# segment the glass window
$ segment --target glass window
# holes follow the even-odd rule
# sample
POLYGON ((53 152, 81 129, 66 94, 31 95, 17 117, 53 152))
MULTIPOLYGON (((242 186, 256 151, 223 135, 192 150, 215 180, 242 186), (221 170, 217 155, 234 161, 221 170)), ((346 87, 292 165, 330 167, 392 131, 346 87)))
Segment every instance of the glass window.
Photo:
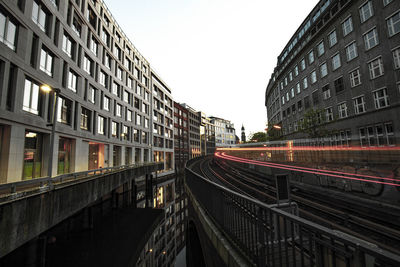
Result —
POLYGON ((293 99, 295 95, 294 88, 291 88, 291 92, 290 90, 291 94, 291 96, 293 99))
POLYGON ((377 109, 389 106, 389 102, 387 93, 387 89, 385 88, 381 89, 380 89, 373 92, 374 99, 375 103, 375 108, 377 109))
POLYGON ((309 64, 312 64, 313 63, 315 58, 314 57, 314 52, 312 51, 310 52, 309 52, 308 56, 309 64))
POLYGON ((389 36, 392 36, 400 32, 400 11, 397 12, 397 13, 392 16, 388 19, 387 20, 387 24, 389 36))
POLYGON ((112 121, 111 128, 111 132, 113 137, 117 137, 118 133, 118 127, 117 122, 112 121))
POLYGON ((325 77, 328 73, 327 65, 328 64, 324 63, 320 66, 320 70, 321 78, 325 77))
POLYGON ((39 28, 43 31, 46 31, 46 22, 47 16, 42 7, 38 5, 35 1, 33 1, 32 18, 32 19, 36 25, 37 24, 39 28))
POLYGON ((298 76, 299 73, 299 69, 297 65, 296 65, 294 69, 294 75, 297 76, 298 76))
POLYGON ((131 110, 127 110, 126 120, 128 121, 132 121, 132 111, 131 110))
POLYGON ((355 98, 354 97, 353 102, 355 110, 355 114, 365 113, 364 112, 366 111, 365 107, 365 103, 364 96, 360 96, 355 98))
POLYGON ((400 48, 396 48, 398 49, 393 50, 393 55, 394 65, 395 69, 399 69, 400 67, 400 48))
POLYGON ((23 180, 31 179, 34 178, 41 177, 42 163, 42 144, 43 139, 41 134, 34 132, 26 131, 25 134, 24 155, 23 170, 23 180))
POLYGON ((344 118, 348 116, 347 107, 347 106, 346 102, 342 102, 344 103, 340 103, 338 106, 339 119, 340 118, 344 118))
POLYGON ((310 78, 311 76, 311 83, 314 84, 317 80, 317 78, 316 71, 314 71, 312 72, 310 78))
POLYGON ((129 103, 129 91, 128 93, 125 89, 123 92, 123 101, 127 103, 129 103))
POLYGON ((77 84, 77 76, 71 71, 69 71, 68 76, 68 88, 74 92, 76 92, 77 84))
POLYGON ((109 98, 105 96, 104 95, 103 102, 103 109, 109 111, 110 105, 110 98, 109 98))
POLYGON ((334 81, 334 85, 336 93, 340 92, 344 90, 344 86, 343 77, 341 77, 339 78, 334 81))
POLYGON ((385 6, 392 2, 392 0, 383 0, 383 5, 385 6))
POLYGON ((94 37, 92 37, 90 43, 90 49, 97 57, 98 49, 98 44, 94 37))
POLYGON ((343 32, 344 37, 345 36, 347 35, 354 30, 353 29, 352 17, 347 18, 342 24, 343 32))
POLYGON ((53 56, 48 52, 42 48, 41 50, 40 61, 40 70, 41 70, 47 74, 47 75, 52 76, 52 72, 53 56))
POLYGON ((82 23, 78 18, 74 16, 71 27, 74 32, 80 37, 81 35, 82 27, 82 23))
POLYGON ((90 130, 90 121, 91 115, 89 110, 83 107, 81 107, 81 113, 80 128, 86 130, 90 130))
POLYGON ((372 61, 368 64, 369 68, 370 76, 371 79, 374 79, 382 75, 383 75, 384 72, 382 59, 380 57, 372 61))
POLYGON ((305 70, 306 66, 305 59, 303 58, 300 62, 300 66, 302 71, 305 70))
POLYGON ((378 36, 376 28, 373 29, 365 34, 363 35, 364 39, 365 49, 368 50, 374 47, 379 44, 378 36))
POLYGON ((71 57, 72 53, 72 43, 70 39, 70 37, 68 37, 65 33, 63 36, 62 50, 70 57, 71 57))
POLYGON ((297 83, 296 86, 296 90, 297 94, 299 94, 301 90, 300 85, 300 83, 297 83))
POLYGON ((356 42, 354 42, 352 43, 346 47, 346 51, 347 61, 349 61, 353 59, 358 56, 357 48, 356 46, 356 42))
POLYGON ((328 36, 329 42, 330 47, 334 46, 337 42, 337 38, 336 31, 331 32, 328 36))
POLYGON ((88 94, 88 101, 92 103, 96 103, 95 102, 96 89, 93 86, 89 85, 88 94))
POLYGON ((317 47, 318 55, 319 56, 323 55, 325 52, 324 46, 324 42, 323 41, 319 43, 317 47))
POLYGON ((39 114, 39 106, 40 96, 39 85, 27 79, 25 79, 24 97, 23 104, 23 110, 37 115, 39 114))
POLYGON ((355 70, 350 73, 350 81, 351 87, 353 87, 357 86, 361 84, 361 75, 359 69, 355 70))
POLYGON ((330 85, 325 85, 322 89, 323 95, 323 99, 326 100, 330 98, 331 96, 331 92, 329 86, 330 85))
POLYGON ((307 89, 308 88, 308 84, 307 77, 304 77, 303 80, 303 89, 307 89))
POLYGON ((0 12, 0 42, 2 42, 7 45, 10 49, 15 50, 15 45, 16 29, 16 25, 12 22, 4 15, 0 12))
POLYGON ((106 86, 106 74, 102 71, 100 71, 99 76, 99 83, 104 86, 106 86))
POLYGON ((329 123, 329 121, 333 121, 333 111, 332 107, 327 108, 325 110, 326 119, 329 123))
POLYGON ((335 70, 337 69, 341 66, 340 55, 338 52, 336 55, 332 57, 332 69, 335 70))
POLYGON ((121 117, 121 113, 122 107, 120 104, 116 104, 116 113, 115 111, 116 115, 116 116, 121 117))
POLYGON ((85 54, 83 62, 83 70, 89 74, 91 74, 91 61, 85 54))
POLYGON ((98 129, 97 129, 99 134, 105 134, 105 130, 104 132, 105 126, 105 118, 101 116, 98 116, 98 129))
POLYGON ((62 123, 70 125, 71 121, 72 111, 72 101, 69 100, 62 97, 58 97, 57 114, 57 121, 62 123))
POLYGON ((112 93, 115 95, 119 96, 119 85, 118 84, 114 82, 112 88, 112 93))
POLYGON ((368 1, 368 2, 361 6, 359 11, 360 15, 361 24, 367 20, 371 17, 372 17, 374 13, 373 10, 372 1, 368 1))

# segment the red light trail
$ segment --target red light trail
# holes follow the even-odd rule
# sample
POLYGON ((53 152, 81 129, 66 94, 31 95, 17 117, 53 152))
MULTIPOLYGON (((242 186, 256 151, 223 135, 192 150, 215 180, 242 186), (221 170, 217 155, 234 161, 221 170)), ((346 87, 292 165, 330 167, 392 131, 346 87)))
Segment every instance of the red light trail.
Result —
POLYGON ((356 176, 366 178, 386 180, 394 181, 398 181, 398 179, 383 177, 372 176, 357 174, 336 171, 324 170, 310 168, 300 167, 296 167, 289 165, 271 163, 253 160, 236 157, 227 155, 224 153, 217 152, 215 155, 216 157, 233 161, 244 163, 249 163, 257 165, 264 166, 281 169, 293 171, 302 172, 320 175, 324 175, 344 179, 355 180, 365 182, 373 183, 390 185, 395 186, 400 186, 400 184, 390 183, 391 182, 376 181, 353 177, 349 176, 356 176))
POLYGON ((376 147, 346 146, 294 146, 289 148, 288 146, 282 146, 276 147, 265 146, 261 147, 245 147, 221 148, 217 148, 217 151, 234 151, 238 150, 243 151, 256 151, 260 150, 265 151, 285 151, 289 150, 298 151, 400 151, 400 146, 388 146, 376 147))

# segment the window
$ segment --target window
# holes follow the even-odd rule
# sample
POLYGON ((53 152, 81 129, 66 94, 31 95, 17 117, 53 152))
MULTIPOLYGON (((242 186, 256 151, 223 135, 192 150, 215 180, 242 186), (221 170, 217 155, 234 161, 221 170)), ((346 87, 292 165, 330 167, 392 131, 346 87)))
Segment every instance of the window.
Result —
POLYGON ((385 6, 392 2, 392 0, 383 0, 383 5, 385 6))
POLYGON ((135 121, 136 125, 140 126, 141 124, 142 116, 138 114, 136 114, 136 123, 135 121))
POLYGON ((285 103, 285 98, 286 97, 282 96, 282 105, 286 104, 285 103))
POLYGON ((123 131, 122 136, 124 140, 128 140, 129 138, 129 130, 128 126, 123 125, 123 131))
POLYGON ((360 128, 359 131, 360 142, 362 147, 365 147, 367 144, 366 133, 365 128, 360 128))
POLYGON ((341 66, 340 55, 338 52, 336 55, 332 57, 332 69, 335 70, 337 69, 341 66))
POLYGON ((65 34, 63 36, 62 49, 70 58, 72 54, 72 41, 71 43, 70 37, 69 37, 65 34))
POLYGON ((289 97, 289 92, 287 92, 286 95, 286 101, 288 102, 290 98, 289 97))
POLYGON ((383 108, 389 106, 388 96, 387 93, 387 89, 385 88, 381 89, 380 89, 373 92, 374 99, 375 103, 375 107, 376 109, 383 108))
POLYGON ((88 94, 88 101, 92 103, 96 103, 95 102, 96 89, 93 86, 89 85, 88 94))
POLYGON ((40 70, 41 70, 47 74, 47 75, 52 76, 52 72, 53 56, 48 52, 42 48, 41 50, 40 63, 40 70))
POLYGON ((121 117, 121 113, 122 107, 120 104, 116 104, 116 111, 115 109, 116 116, 121 117))
POLYGON ((311 84, 313 84, 317 81, 317 77, 315 69, 311 74, 310 78, 311 82, 311 84))
POLYGON ((296 65, 294 69, 294 75, 297 76, 298 76, 299 73, 299 69, 297 65, 296 65))
POLYGON ((120 94, 119 85, 114 82, 112 88, 112 93, 115 95, 119 96, 120 94))
POLYGON ((122 81, 122 79, 123 73, 122 75, 123 72, 121 68, 119 67, 117 67, 117 78, 122 81))
POLYGON ((85 54, 83 61, 83 70, 89 74, 91 74, 91 61, 85 54))
POLYGON ((356 44, 356 42, 354 42, 352 43, 346 47, 346 51, 347 61, 349 61, 357 57, 358 55, 356 44))
POLYGON ((344 103, 340 103, 338 106, 339 119, 340 118, 344 118, 348 116, 347 107, 347 106, 346 102, 342 102, 344 103))
POLYGON ((328 73, 327 65, 328 64, 324 63, 320 66, 320 72, 321 78, 325 77, 328 73))
POLYGON ((99 76, 99 83, 105 87, 106 87, 106 74, 102 71, 100 71, 99 76))
POLYGON ((127 86, 132 89, 133 87, 133 79, 130 77, 128 77, 127 80, 127 86))
POLYGON ((75 74, 71 71, 69 71, 68 76, 68 89, 73 90, 71 91, 76 92, 77 84, 77 78, 76 74, 75 74))
POLYGON ((355 114, 360 114, 366 112, 364 96, 361 96, 354 98, 353 101, 355 112, 355 114))
POLYGON ((115 44, 113 52, 114 56, 118 58, 120 61, 121 57, 121 49, 117 46, 115 44))
POLYGON ((376 28, 373 29, 365 34, 363 35, 364 39, 365 49, 368 50, 374 47, 379 44, 378 36, 376 28))
POLYGON ((58 97, 57 119, 57 121, 68 125, 71 123, 72 107, 72 101, 69 100, 62 97, 58 97))
POLYGON ((10 48, 10 49, 15 50, 16 25, 12 22, 4 15, 0 12, 0 42, 2 42, 10 48))
POLYGON ((343 77, 341 77, 339 78, 334 81, 334 85, 336 93, 340 92, 344 90, 344 84, 343 77))
POLYGON ((350 73, 350 81, 351 87, 353 87, 357 86, 361 84, 361 77, 359 69, 357 69, 351 72, 350 73))
POLYGON ((89 22, 90 25, 95 29, 96 29, 96 23, 97 19, 96 15, 93 10, 89 7, 88 6, 87 13, 87 17, 86 17, 89 22))
POLYGON ((291 94, 291 98, 294 98, 295 95, 294 88, 291 88, 291 92, 290 90, 291 94))
POLYGON ((304 77, 303 80, 303 89, 307 89, 308 88, 308 84, 307 77, 304 77))
POLYGON ((289 74, 289 81, 292 81, 293 79, 293 75, 291 71, 289 74))
POLYGON ((81 37, 82 26, 82 22, 76 17, 74 16, 71 27, 74 32, 80 37, 81 37))
POLYGON ((104 128, 105 130, 105 118, 101 116, 98 116, 98 127, 97 132, 100 134, 104 135, 105 133, 104 128))
POLYGON ((303 58, 300 62, 300 66, 302 71, 305 70, 306 66, 305 59, 303 58))
POLYGON ((383 75, 384 72, 382 60, 380 57, 372 61, 368 64, 369 68, 370 76, 371 79, 374 79, 382 75, 383 75))
POLYGON ((103 101, 103 109, 109 111, 110 105, 110 98, 109 98, 106 96, 104 96, 103 101))
POLYGON ((86 130, 90 130, 90 121, 91 115, 89 110, 83 107, 81 109, 80 127, 80 128, 86 130))
POLYGON ((325 110, 326 119, 329 123, 329 121, 333 121, 333 111, 332 107, 327 108, 325 110))
POLYGON ((296 86, 296 90, 297 94, 299 94, 301 90, 300 85, 300 83, 297 83, 296 86))
POLYGON ((322 86, 323 98, 325 100, 326 100, 330 98, 331 96, 331 92, 329 87, 329 83, 327 86, 326 84, 323 88, 322 86))
POLYGON ((302 109, 302 100, 299 100, 297 103, 297 107, 300 112, 302 109))
POLYGON ((90 49, 97 57, 98 49, 98 44, 94 37, 92 37, 90 43, 90 49))
POLYGON ((284 79, 284 85, 287 86, 288 82, 288 80, 286 76, 284 79))
POLYGON ((312 51, 310 51, 308 55, 309 64, 312 64, 313 63, 315 58, 314 57, 314 52, 312 51))
POLYGON ((393 55, 394 65, 395 69, 399 69, 400 67, 400 48, 396 48, 398 49, 393 50, 393 55))
POLYGON ((128 121, 132 121, 132 111, 131 110, 127 110, 126 119, 128 121))
POLYGON ((353 31, 353 28, 352 17, 350 17, 346 19, 342 24, 343 32, 343 36, 345 36, 349 34, 349 33, 353 31))
POLYGON ((32 19, 36 25, 37 24, 40 29, 45 32, 46 30, 46 23, 47 15, 41 6, 40 6, 34 1, 33 0, 32 18, 32 19))
POLYGON ((101 38, 106 45, 109 46, 109 44, 110 36, 106 29, 103 28, 102 32, 101 33, 101 38))
POLYGON ((387 144, 390 145, 394 145, 395 143, 393 127, 393 124, 391 123, 385 123, 385 131, 387 139, 387 144))
POLYGON ((359 11, 360 15, 361 24, 367 20, 371 17, 373 16, 374 12, 373 13, 372 1, 368 1, 368 2, 361 6, 359 11))
POLYGON ((25 79, 24 97, 23 102, 23 110, 34 114, 38 115, 39 113, 40 96, 39 85, 33 82, 28 79, 25 79))
POLYGON ((318 55, 319 56, 323 55, 325 51, 324 46, 324 45, 323 41, 319 43, 317 47, 318 55))
POLYGON ((314 106, 318 104, 319 102, 319 97, 318 92, 317 90, 313 92, 312 95, 313 104, 314 106))
POLYGON ((336 31, 331 32, 328 36, 328 38, 330 47, 334 46, 337 42, 337 38, 336 31))
POLYGON ((124 90, 123 93, 123 101, 127 103, 129 103, 129 92, 128 92, 124 90))
POLYGON ((111 132, 113 137, 117 137, 118 131, 117 132, 118 128, 117 122, 112 121, 111 128, 111 132))
POLYGON ((388 19, 387 18, 387 22, 388 32, 389 36, 392 36, 400 32, 400 11, 397 12, 397 13, 392 16, 388 19))
POLYGON ((145 118, 144 121, 144 126, 145 128, 149 128, 149 119, 145 118))

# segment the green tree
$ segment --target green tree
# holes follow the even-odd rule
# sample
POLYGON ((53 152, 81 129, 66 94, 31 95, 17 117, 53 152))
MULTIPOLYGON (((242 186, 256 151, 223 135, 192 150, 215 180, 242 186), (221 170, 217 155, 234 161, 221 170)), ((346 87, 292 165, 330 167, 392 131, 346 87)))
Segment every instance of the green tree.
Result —
POLYGON ((267 129, 267 137, 268 141, 273 141, 280 140, 282 137, 282 132, 281 127, 280 125, 276 125, 269 123, 268 122, 267 129))
POLYGON ((331 133, 331 131, 325 128, 324 124, 326 123, 326 118, 323 113, 325 111, 321 109, 309 109, 304 115, 302 119, 299 123, 299 131, 303 132, 307 134, 309 138, 316 138, 325 137, 331 133))
POLYGON ((249 142, 266 142, 268 139, 267 133, 263 132, 255 132, 257 133, 253 133, 250 138, 249 142))

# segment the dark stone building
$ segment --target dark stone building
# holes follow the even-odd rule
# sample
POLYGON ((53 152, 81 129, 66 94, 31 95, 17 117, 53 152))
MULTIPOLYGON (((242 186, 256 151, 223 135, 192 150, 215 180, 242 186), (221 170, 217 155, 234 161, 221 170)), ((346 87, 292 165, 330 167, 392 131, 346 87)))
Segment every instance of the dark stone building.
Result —
POLYGON ((330 131, 328 136, 332 143, 343 144, 354 139, 363 146, 388 145, 394 144, 400 128, 398 116, 400 109, 400 1, 388 0, 351 1, 347 0, 321 0, 300 26, 278 57, 278 62, 267 86, 265 104, 267 108, 268 123, 282 125, 282 134, 287 138, 307 137, 300 129, 304 124, 304 114, 311 109, 316 110, 320 124, 330 131))

